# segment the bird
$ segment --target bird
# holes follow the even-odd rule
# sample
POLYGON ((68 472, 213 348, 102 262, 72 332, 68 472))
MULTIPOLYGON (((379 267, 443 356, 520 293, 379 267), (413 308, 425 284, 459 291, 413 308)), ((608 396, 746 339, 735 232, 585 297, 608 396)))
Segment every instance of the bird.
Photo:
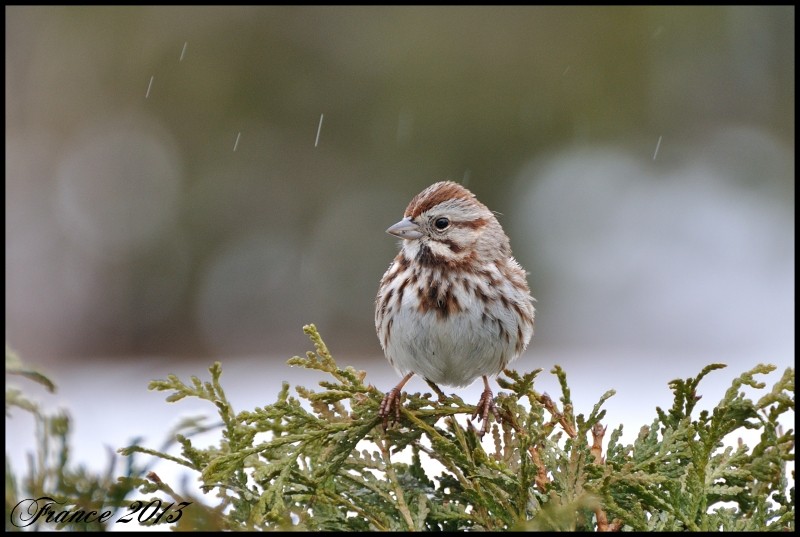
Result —
POLYGON ((406 208, 402 219, 387 229, 387 233, 401 239, 400 249, 381 279, 375 303, 375 327, 380 344, 387 359, 402 379, 382 400, 378 414, 385 430, 390 421, 399 421, 401 390, 414 375, 420 376, 441 393, 437 386, 465 387, 482 377, 485 388, 472 416, 482 420, 481 437, 488 431, 490 413, 500 420, 488 378, 497 375, 524 352, 533 335, 535 310, 525 271, 512 255, 509 239, 494 214, 465 187, 452 181, 441 181, 433 184, 414 196, 406 208))

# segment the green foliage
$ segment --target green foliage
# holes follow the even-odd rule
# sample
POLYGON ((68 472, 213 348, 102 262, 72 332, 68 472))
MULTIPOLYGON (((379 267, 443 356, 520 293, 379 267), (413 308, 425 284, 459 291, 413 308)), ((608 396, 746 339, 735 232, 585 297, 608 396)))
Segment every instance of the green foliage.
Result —
MULTIPOLYGON (((35 454, 28 454, 28 472, 21 477, 14 474, 6 456, 5 479, 5 531, 19 530, 21 526, 30 529, 66 529, 95 531, 106 529, 105 525, 96 521, 86 522, 44 524, 42 519, 26 527, 23 522, 30 519, 30 513, 26 512, 30 499, 49 497, 54 499, 54 510, 114 511, 123 505, 125 496, 135 491, 135 484, 127 485, 117 480, 117 455, 109 449, 109 464, 105 471, 98 473, 81 465, 75 465, 71 462, 69 443, 71 420, 68 414, 62 410, 50 416, 42 412, 39 405, 29 399, 17 388, 6 386, 6 413, 9 417, 14 408, 20 409, 32 415, 35 423, 37 450, 35 454), (11 511, 22 502, 14 516, 11 511)), ((43 374, 26 368, 16 354, 6 347, 6 373, 21 376, 40 384, 52 393, 56 391, 56 385, 43 374)), ((127 476, 133 475, 133 459, 128 460, 127 476)))
MULTIPOLYGON (((773 371, 775 366, 760 365, 738 377, 713 410, 696 412, 699 381, 722 364, 707 365, 697 377, 670 382, 675 404, 666 412, 657 407, 656 416, 631 445, 621 445, 622 426, 611 432, 603 457, 603 402, 615 393, 609 390, 587 415, 575 413, 564 370, 553 368, 561 387, 560 405, 533 389, 539 370, 524 374, 509 370, 498 381, 506 391, 496 398, 503 420, 481 441, 469 420, 475 408, 453 395, 436 402, 430 394, 409 394, 402 407, 400 422, 385 432, 376 413, 384 394, 364 382, 366 372, 338 367, 313 325, 304 327, 316 350, 289 360, 289 364, 327 373, 319 391, 296 386, 294 397, 285 382, 275 404, 236 413, 222 390, 220 363, 210 367, 211 380, 204 382, 193 376, 188 384, 173 376, 150 384, 151 389, 169 392, 170 403, 192 396, 212 402, 223 423, 219 444, 200 448, 185 434, 176 436, 182 452, 176 456, 134 445, 120 451, 124 454, 145 453, 175 462, 200 473, 204 491, 215 491, 219 500, 217 506, 192 505, 193 518, 181 519, 179 526, 197 529, 405 530, 524 529, 549 530, 794 530, 794 482, 787 479, 787 463, 794 460, 794 431, 783 431, 778 421, 783 414, 794 411, 794 370, 788 369, 777 383, 756 401, 747 398, 741 389, 765 390, 755 377, 773 371), (723 440, 743 429, 760 430, 760 441, 754 446, 724 447, 723 440)), ((168 485, 151 476, 141 490, 175 495, 168 485)))
MULTIPOLYGON (((289 360, 289 364, 325 373, 318 392, 298 385, 293 396, 285 382, 275 404, 236 413, 222 389, 220 363, 212 365, 208 382, 192 376, 187 384, 174 375, 151 383, 150 388, 167 392, 169 403, 191 396, 213 403, 220 424, 206 425, 203 419, 188 419, 178 424, 170 440, 158 450, 135 445, 119 450, 128 458, 123 477, 117 477, 117 460, 112 452, 107 470, 98 472, 71 463, 69 448, 70 418, 65 412, 47 416, 15 387, 6 389, 6 412, 19 408, 35 417, 38 451, 29 457, 27 474, 18 478, 6 461, 6 530, 20 529, 10 522, 12 509, 27 498, 51 497, 66 510, 114 510, 114 521, 141 495, 192 504, 172 526, 177 529, 225 530, 288 529, 315 530, 673 530, 696 531, 743 530, 794 530, 794 472, 789 479, 787 464, 794 462, 794 433, 778 424, 794 411, 794 371, 789 368, 770 390, 756 378, 776 369, 762 364, 737 377, 714 409, 698 411, 699 383, 707 375, 725 366, 711 363, 694 378, 670 381, 675 401, 667 411, 657 408, 651 425, 642 427, 633 444, 621 445, 622 426, 610 432, 604 454, 603 404, 614 392, 606 392, 587 414, 575 412, 565 372, 557 366, 552 370, 562 390, 558 402, 533 388, 541 369, 523 374, 508 369, 498 382, 505 391, 496 400, 502 420, 481 440, 469 420, 475 409, 455 395, 408 394, 402 404, 400 421, 384 432, 377 411, 384 394, 365 382, 366 372, 338 366, 313 326, 306 327, 315 350, 289 360), (215 492, 217 501, 177 493, 146 466, 137 464, 134 455, 143 453, 151 464, 162 458, 198 472, 204 493, 215 492), (757 445, 727 445, 745 428, 759 432, 757 445), (193 438, 197 433, 220 429, 221 435, 215 444, 201 447, 193 438), (168 453, 176 443, 178 455, 168 453)), ((6 370, 54 390, 56 386, 42 374, 26 368, 12 351, 6 350, 6 370)), ((106 530, 109 523, 38 523, 27 529, 106 530)))

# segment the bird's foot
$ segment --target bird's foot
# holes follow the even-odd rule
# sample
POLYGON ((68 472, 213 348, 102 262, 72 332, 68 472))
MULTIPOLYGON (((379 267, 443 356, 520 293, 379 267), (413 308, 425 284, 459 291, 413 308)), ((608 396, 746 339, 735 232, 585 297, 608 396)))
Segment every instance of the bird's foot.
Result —
POLYGON ((397 386, 387 393, 381 403, 379 408, 378 415, 382 420, 383 429, 385 431, 391 423, 399 421, 401 408, 401 387, 397 386))
POLYGON ((477 418, 483 422, 481 429, 478 433, 480 437, 483 437, 489 429, 489 414, 491 411, 498 423, 501 421, 501 416, 495 404, 492 391, 487 387, 483 392, 472 416, 473 419, 477 418))
POLYGON ((390 423, 399 421, 401 410, 401 390, 408 381, 415 373, 407 373, 404 377, 394 388, 385 395, 379 407, 378 414, 379 418, 381 418, 384 431, 387 429, 390 423))

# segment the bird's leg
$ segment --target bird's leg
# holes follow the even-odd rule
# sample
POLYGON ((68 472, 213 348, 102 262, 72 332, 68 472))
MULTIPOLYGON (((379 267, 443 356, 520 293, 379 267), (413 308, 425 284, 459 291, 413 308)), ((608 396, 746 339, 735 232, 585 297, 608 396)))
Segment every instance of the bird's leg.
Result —
POLYGON ((483 377, 485 388, 477 405, 472 418, 479 417, 483 422, 479 435, 482 437, 489 429, 488 417, 490 411, 494 415, 498 423, 499 423, 501 419, 500 414, 495 404, 493 394, 489 386, 488 377, 484 375, 483 377))
POLYGON ((444 393, 438 386, 438 385, 431 381, 427 379, 425 379, 426 383, 435 391, 439 399, 439 403, 443 403, 444 401, 447 397, 444 393))
POLYGON ((392 421, 399 421, 401 404, 400 403, 400 397, 402 388, 414 374, 413 372, 407 374, 393 389, 386 394, 379 407, 378 415, 382 420, 384 432, 387 428, 392 417, 392 421), (394 409, 394 416, 392 416, 392 412, 394 409))

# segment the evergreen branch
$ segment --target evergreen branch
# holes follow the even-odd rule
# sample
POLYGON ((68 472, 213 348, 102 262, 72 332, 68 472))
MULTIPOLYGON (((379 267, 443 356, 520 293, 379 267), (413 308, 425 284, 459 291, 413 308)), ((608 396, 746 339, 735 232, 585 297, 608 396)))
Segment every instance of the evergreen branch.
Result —
POLYGON ((497 381, 506 392, 498 394, 496 403, 501 419, 482 440, 475 432, 470 420, 475 408, 456 395, 405 393, 398 422, 385 432, 377 413, 384 394, 365 382, 366 372, 339 366, 313 325, 303 327, 315 350, 291 358, 288 364, 327 373, 316 390, 297 385, 294 397, 284 382, 274 403, 237 413, 225 396, 220 363, 212 364, 208 381, 191 375, 186 383, 173 375, 150 383, 150 389, 167 392, 168 403, 192 397, 208 401, 217 417, 209 427, 196 418, 182 422, 162 450, 133 444, 118 451, 131 461, 127 475, 113 483, 113 471, 94 481, 91 496, 79 491, 69 457, 68 438, 71 423, 66 413, 47 417, 16 388, 6 389, 6 409, 22 409, 34 415, 43 446, 31 460, 32 474, 21 480, 6 467, 7 513, 20 494, 44 494, 80 505, 97 505, 99 494, 110 494, 119 507, 136 487, 144 494, 162 493, 176 500, 193 496, 176 492, 153 473, 132 463, 135 455, 168 461, 198 472, 203 492, 216 491, 219 504, 212 507, 199 502, 193 514, 175 525, 181 529, 352 531, 432 530, 437 531, 489 530, 700 531, 794 530, 795 488, 787 466, 794 461, 794 431, 781 426, 794 410, 794 371, 789 368, 771 388, 759 378, 775 369, 762 364, 737 376, 716 406, 697 412, 703 378, 724 365, 711 363, 692 378, 671 380, 672 406, 666 411, 656 407, 653 418, 630 444, 622 444, 622 425, 612 430, 603 453, 607 416, 602 404, 616 392, 608 389, 586 414, 575 409, 564 369, 553 367, 562 393, 557 399, 534 389, 540 369, 524 374, 509 369, 497 381), (744 429, 757 430, 760 438, 754 446, 724 444, 744 429), (193 444, 192 435, 219 427, 219 442, 203 448, 193 444), (167 452, 172 443, 178 443, 179 456, 167 452))

